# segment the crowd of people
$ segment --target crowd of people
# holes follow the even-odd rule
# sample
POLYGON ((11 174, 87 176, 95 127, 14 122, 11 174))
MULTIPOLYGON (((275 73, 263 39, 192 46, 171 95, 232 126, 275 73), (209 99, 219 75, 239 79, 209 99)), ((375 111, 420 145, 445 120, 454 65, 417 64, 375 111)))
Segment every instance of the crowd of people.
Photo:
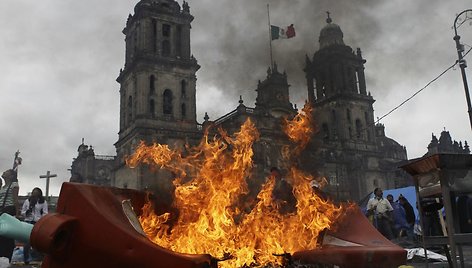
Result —
POLYGON ((393 195, 389 194, 385 199, 383 196, 383 192, 381 188, 376 188, 374 191, 374 197, 367 202, 366 215, 374 226, 388 239, 392 239, 400 237, 405 237, 414 238, 414 227, 416 220, 414 209, 407 199, 407 198, 400 194, 395 202, 393 195))
MULTIPOLYGON (((414 208, 409 202, 406 197, 400 194, 395 202, 393 195, 389 194, 384 199, 382 189, 377 187, 374 191, 374 197, 367 202, 366 215, 379 232, 389 239, 394 239, 400 237, 407 237, 414 240, 415 235, 438 236, 442 236, 443 232, 441 224, 441 213, 439 212, 443 207, 443 201, 439 198, 422 198, 420 204, 422 213, 423 229, 419 223, 419 218, 415 216, 414 208)), ((416 206, 418 209, 418 202, 416 206)))
MULTIPOLYGON (((390 240, 402 237, 405 237, 414 243, 421 236, 443 236, 446 230, 444 226, 441 222, 441 217, 444 217, 442 210, 444 206, 442 198, 422 198, 420 203, 414 202, 417 209, 420 204, 422 215, 422 223, 420 223, 420 218, 415 213, 413 206, 406 197, 401 194, 397 196, 396 201, 392 194, 388 194, 384 199, 382 188, 376 188, 374 191, 374 197, 368 201, 366 209, 366 215, 371 222, 381 234, 390 240)), ((275 167, 271 169, 271 176, 275 178, 275 184, 272 196, 281 214, 295 212, 296 200, 292 192, 292 186, 281 175, 280 170, 275 167)), ((472 233, 472 195, 462 194, 456 197, 456 208, 459 213, 457 217, 460 227, 459 233, 472 233)), ((313 187, 314 192, 318 194, 321 198, 327 199, 326 194, 320 191, 317 187, 313 187)))
MULTIPOLYGON (((20 207, 18 196, 19 190, 19 186, 15 170, 9 169, 2 174, 0 181, 0 204, 1 214, 6 213, 14 217, 16 217, 28 223, 34 224, 42 217, 48 213, 48 204, 40 188, 34 188, 29 196, 20 207)), ((11 263, 11 261, 16 244, 14 239, 8 238, 0 235, 0 257, 7 257, 11 263)), ((31 260, 31 246, 28 242, 23 245, 23 255, 24 263, 28 265, 31 260)))

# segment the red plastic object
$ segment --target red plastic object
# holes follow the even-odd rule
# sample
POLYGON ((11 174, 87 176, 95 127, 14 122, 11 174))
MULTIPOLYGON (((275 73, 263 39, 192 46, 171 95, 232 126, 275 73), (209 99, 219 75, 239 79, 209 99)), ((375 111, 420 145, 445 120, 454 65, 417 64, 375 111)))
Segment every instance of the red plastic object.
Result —
POLYGON ((30 237, 32 246, 47 254, 42 264, 41 268, 102 268, 106 267, 121 268, 168 268, 172 267, 181 268, 207 268, 217 266, 212 261, 211 256, 206 254, 197 255, 181 254, 163 248, 153 243, 143 235, 134 229, 123 209, 122 201, 130 199, 134 210, 139 214, 141 208, 145 201, 145 194, 136 190, 112 188, 72 183, 64 183, 61 190, 56 213, 48 214, 35 224, 30 237))
POLYGON ((358 207, 354 209, 350 210, 337 225, 335 230, 327 232, 326 236, 334 237, 340 240, 345 241, 343 246, 324 244, 321 248, 311 250, 295 252, 292 257, 292 260, 310 264, 327 264, 336 265, 343 268, 356 268, 360 267, 379 268, 384 268, 397 267, 406 263, 407 252, 402 248, 392 243, 376 230, 374 226, 369 221, 362 213, 358 207), (357 244, 354 246, 350 243, 357 244))
MULTIPOLYGON (((31 243, 36 249, 47 254, 41 268, 102 268, 106 267, 121 268, 216 268, 218 263, 208 254, 193 255, 187 254, 180 254, 161 247, 153 243, 146 237, 134 229, 123 208, 122 200, 131 200, 131 205, 138 216, 145 201, 145 193, 135 190, 104 187, 83 184, 69 183, 64 183, 61 190, 56 213, 48 214, 35 224, 30 237, 31 243)), ((310 264, 323 264, 336 265, 344 268, 365 267, 379 267, 383 268, 396 267, 406 263, 406 251, 383 237, 370 223, 358 208, 349 211, 336 226, 336 230, 327 232, 324 238, 323 246, 317 249, 295 252, 292 256, 292 260, 310 264), (326 242, 328 237, 336 238, 340 244, 326 242)))

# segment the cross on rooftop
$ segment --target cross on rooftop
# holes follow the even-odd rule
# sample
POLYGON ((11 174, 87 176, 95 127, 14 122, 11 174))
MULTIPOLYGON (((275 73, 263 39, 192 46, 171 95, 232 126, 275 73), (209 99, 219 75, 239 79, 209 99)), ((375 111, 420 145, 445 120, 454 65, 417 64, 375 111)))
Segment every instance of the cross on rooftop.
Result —
POLYGON ((49 186, 50 178, 57 177, 57 174, 51 174, 50 171, 47 171, 46 175, 40 175, 39 178, 46 178, 46 197, 49 202, 49 186))

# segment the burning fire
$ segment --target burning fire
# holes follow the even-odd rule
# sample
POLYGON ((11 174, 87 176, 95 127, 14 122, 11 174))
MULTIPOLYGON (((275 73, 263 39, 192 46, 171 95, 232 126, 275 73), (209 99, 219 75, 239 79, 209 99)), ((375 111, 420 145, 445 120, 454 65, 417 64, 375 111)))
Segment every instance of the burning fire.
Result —
MULTIPOLYGON (((332 228, 335 221, 344 213, 346 208, 334 204, 315 194, 308 183, 314 179, 312 175, 306 174, 294 167, 290 167, 286 178, 293 185, 293 194, 297 200, 295 212, 283 214, 279 213, 280 200, 274 200, 272 193, 277 179, 273 176, 268 177, 256 199, 241 204, 241 197, 249 193, 246 180, 252 179, 251 173, 253 166, 252 158, 253 154, 252 146, 260 136, 254 124, 249 118, 232 137, 221 129, 218 136, 210 140, 207 133, 199 145, 193 148, 186 148, 186 155, 176 150, 171 150, 167 145, 155 144, 148 147, 142 142, 131 157, 126 160, 129 167, 136 167, 140 162, 170 170, 176 177, 173 182, 176 188, 173 206, 180 212, 177 217, 168 213, 156 215, 150 201, 144 206, 140 221, 147 236, 155 243, 176 252, 195 254, 209 253, 214 257, 228 259, 220 263, 220 267, 239 267, 254 265, 281 264, 281 258, 274 255, 316 248, 319 235, 323 230, 332 228), (170 222, 172 216, 177 219, 170 222)), ((296 143, 295 148, 285 148, 283 156, 288 161, 301 152, 308 142, 312 132, 311 111, 307 106, 292 120, 287 120, 284 125, 284 129, 290 140, 296 143)))

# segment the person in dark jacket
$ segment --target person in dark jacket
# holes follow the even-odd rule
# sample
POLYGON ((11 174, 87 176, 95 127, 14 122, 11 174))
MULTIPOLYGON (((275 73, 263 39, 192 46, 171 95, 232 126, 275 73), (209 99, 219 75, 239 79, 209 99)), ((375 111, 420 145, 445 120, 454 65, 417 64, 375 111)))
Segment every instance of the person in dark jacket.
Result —
POLYGON ((409 226, 406 220, 406 214, 404 209, 402 205, 397 202, 394 201, 393 195, 389 194, 388 196, 387 194, 387 199, 390 203, 393 209, 392 213, 393 219, 393 221, 392 230, 395 237, 399 237, 406 236, 409 226))
POLYGON ((460 232, 465 233, 471 233, 472 231, 472 198, 465 194, 458 196, 456 203, 457 202, 458 219, 459 221, 460 232))
POLYGON ((274 177, 275 183, 274 188, 272 192, 272 198, 278 209, 281 214, 291 213, 296 211, 296 199, 293 193, 293 188, 291 184, 286 180, 282 176, 280 170, 276 167, 272 167, 270 171, 271 171, 271 177, 274 177))
POLYGON ((443 234, 440 221, 439 214, 438 210, 442 209, 443 205, 442 201, 438 202, 435 198, 424 198, 421 202, 423 213, 423 235, 428 236, 442 236, 443 234))
POLYGON ((406 220, 409 225, 413 228, 413 227, 415 223, 415 215, 414 210, 412 206, 409 202, 404 196, 400 194, 400 195, 398 198, 398 202, 401 204, 405 211, 406 215, 406 220))
POLYGON ((412 206, 409 202, 404 196, 400 194, 399 198, 398 196, 398 201, 400 205, 404 208, 406 216, 406 220, 408 225, 407 232, 407 236, 411 239, 415 238, 414 237, 414 226, 416 221, 416 217, 412 206))

